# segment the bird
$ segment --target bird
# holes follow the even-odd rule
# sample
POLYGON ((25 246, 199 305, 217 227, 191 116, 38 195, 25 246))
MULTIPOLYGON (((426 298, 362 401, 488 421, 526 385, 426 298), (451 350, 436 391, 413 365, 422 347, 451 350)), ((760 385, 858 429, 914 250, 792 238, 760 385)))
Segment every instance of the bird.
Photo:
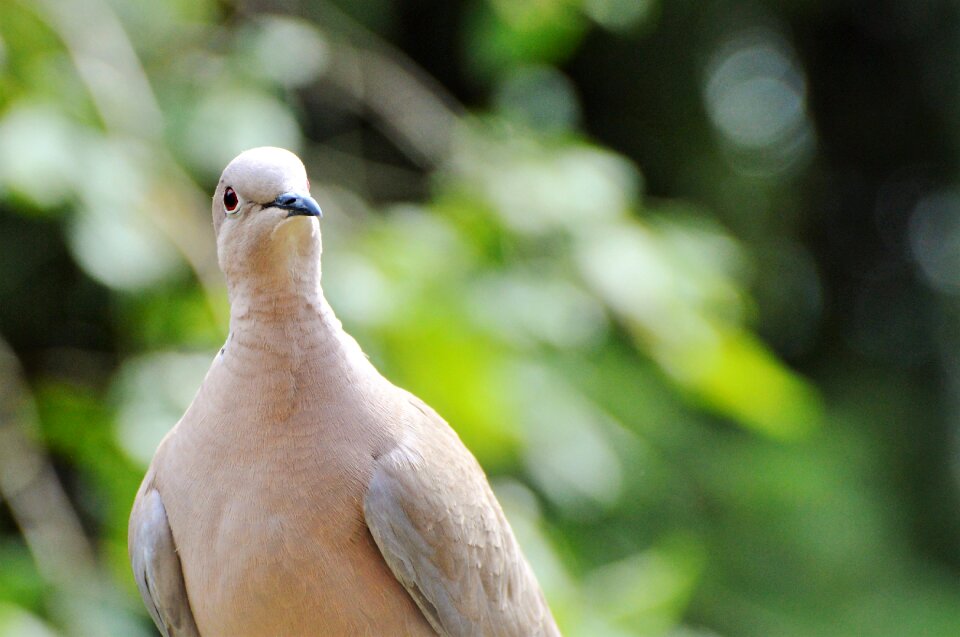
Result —
POLYGON ((160 443, 136 495, 129 520, 128 549, 137 589, 163 637, 303 637, 334 636, 552 637, 561 635, 543 593, 480 466, 453 429, 426 403, 383 377, 334 314, 321 288, 321 208, 312 196, 305 166, 294 153, 272 146, 243 151, 226 166, 215 190, 212 207, 218 262, 225 278, 230 305, 230 330, 189 407, 160 443))

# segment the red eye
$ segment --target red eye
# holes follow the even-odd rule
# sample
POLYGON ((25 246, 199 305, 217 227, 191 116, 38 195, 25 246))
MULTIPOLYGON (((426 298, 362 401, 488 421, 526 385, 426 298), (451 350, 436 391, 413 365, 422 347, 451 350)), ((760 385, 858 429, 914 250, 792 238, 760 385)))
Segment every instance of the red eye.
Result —
POLYGON ((227 187, 224 192, 223 201, 226 212, 232 212, 236 210, 239 204, 239 200, 237 195, 232 187, 227 187))

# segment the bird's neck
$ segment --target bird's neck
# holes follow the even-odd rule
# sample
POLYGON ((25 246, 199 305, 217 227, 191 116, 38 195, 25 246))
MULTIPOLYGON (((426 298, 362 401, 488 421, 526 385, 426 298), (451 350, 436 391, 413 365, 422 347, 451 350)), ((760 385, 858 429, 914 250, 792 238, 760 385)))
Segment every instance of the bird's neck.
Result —
POLYGON ((306 265, 305 267, 279 267, 265 271, 253 271, 243 272, 232 280, 228 279, 228 293, 231 309, 231 329, 260 327, 271 330, 306 321, 311 321, 328 311, 332 314, 324 298, 320 282, 319 266, 306 265))
POLYGON ((233 354, 247 362, 278 370, 305 371, 315 376, 321 374, 329 377, 315 379, 328 387, 359 373, 367 373, 369 364, 356 342, 344 332, 341 324, 324 296, 320 283, 319 254, 314 259, 292 263, 272 269, 263 268, 227 284, 231 305, 230 336, 225 348, 225 355, 233 354))

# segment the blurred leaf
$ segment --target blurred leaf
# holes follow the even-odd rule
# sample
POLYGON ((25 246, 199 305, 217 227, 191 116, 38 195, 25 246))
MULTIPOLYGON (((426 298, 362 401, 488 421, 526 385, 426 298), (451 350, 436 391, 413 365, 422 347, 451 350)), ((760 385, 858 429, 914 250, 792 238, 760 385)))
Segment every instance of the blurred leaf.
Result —
MULTIPOLYGON (((18 606, 36 611, 42 609, 45 595, 49 592, 49 584, 43 580, 27 548, 19 539, 0 541, 0 563, 3 567, 0 571, 0 599, 18 606)), ((5 634, 0 628, 0 635, 5 634)))
POLYGON ((658 353, 670 373, 682 386, 691 391, 708 405, 748 427, 777 438, 792 439, 808 434, 821 424, 821 404, 815 390, 804 381, 781 365, 763 345, 747 334, 719 331, 714 342, 699 342, 696 348, 679 345, 666 348, 658 353))
POLYGON ((59 634, 34 616, 17 606, 0 602, 0 636, 5 637, 57 637, 59 634))
POLYGON ((65 117, 52 105, 22 103, 6 111, 0 123, 0 186, 33 206, 30 210, 44 211, 64 204, 75 192, 80 183, 82 166, 77 160, 82 153, 89 134, 65 117))
POLYGON ((93 515, 105 540, 126 539, 126 523, 133 497, 142 477, 140 469, 123 454, 115 439, 112 415, 107 408, 103 399, 84 387, 58 382, 47 382, 38 388, 35 398, 37 402, 44 444, 57 456, 68 460, 76 467, 87 482, 81 500, 87 511, 93 515))
POLYGON ((646 24, 659 12, 660 0, 583 0, 583 11, 592 19, 604 27, 616 32, 628 32, 646 24))
POLYGON ((219 325, 210 304, 221 304, 221 313, 226 313, 226 294, 210 299, 191 280, 187 282, 173 281, 164 286, 154 286, 144 292, 127 296, 120 299, 121 316, 120 321, 124 324, 135 324, 139 328, 134 332, 125 334, 131 341, 123 345, 136 351, 175 348, 204 348, 212 350, 223 342, 226 336, 219 325))
POLYGON ((221 79, 201 95, 199 101, 194 105, 184 130, 180 132, 179 142, 192 165, 207 176, 219 175, 225 165, 239 153, 250 148, 261 146, 278 146, 297 152, 301 145, 301 135, 297 121, 286 105, 265 92, 254 90, 242 83, 233 84, 221 79))
POLYGON ((469 16, 467 35, 467 48, 470 53, 469 63, 481 77, 496 77, 515 64, 535 62, 561 62, 573 52, 586 30, 586 23, 569 0, 483 0, 469 16))
POLYGON ((237 71, 249 73, 287 88, 294 88, 314 82, 327 68, 330 63, 330 48, 319 30, 306 21, 292 19, 282 16, 264 16, 257 21, 255 28, 240 31, 238 35, 240 50, 237 56, 237 71))
POLYGON ((175 425, 192 401, 209 367, 212 358, 207 354, 183 354, 172 352, 154 352, 125 361, 117 375, 112 390, 117 406, 117 423, 116 434, 117 442, 129 458, 141 466, 147 466, 160 442, 169 430, 175 425))
POLYGON ((590 574, 585 583, 586 590, 606 619, 630 628, 644 635, 661 635, 679 623, 699 579, 704 559, 704 551, 695 539, 688 537, 671 537, 645 552, 605 566, 590 574))

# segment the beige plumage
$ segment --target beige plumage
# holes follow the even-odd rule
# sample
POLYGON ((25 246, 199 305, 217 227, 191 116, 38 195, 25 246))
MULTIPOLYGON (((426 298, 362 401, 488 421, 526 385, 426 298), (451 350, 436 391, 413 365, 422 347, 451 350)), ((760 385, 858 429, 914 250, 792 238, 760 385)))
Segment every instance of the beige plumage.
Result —
POLYGON ((309 196, 307 176, 298 157, 278 148, 259 148, 240 154, 224 171, 212 202, 219 260, 227 280, 231 306, 231 332, 187 412, 160 445, 138 493, 130 519, 129 548, 137 584, 155 622, 166 637, 284 637, 421 635, 526 637, 560 635, 541 592, 478 463, 447 424, 423 402, 383 379, 343 329, 321 293, 319 209, 309 196))

